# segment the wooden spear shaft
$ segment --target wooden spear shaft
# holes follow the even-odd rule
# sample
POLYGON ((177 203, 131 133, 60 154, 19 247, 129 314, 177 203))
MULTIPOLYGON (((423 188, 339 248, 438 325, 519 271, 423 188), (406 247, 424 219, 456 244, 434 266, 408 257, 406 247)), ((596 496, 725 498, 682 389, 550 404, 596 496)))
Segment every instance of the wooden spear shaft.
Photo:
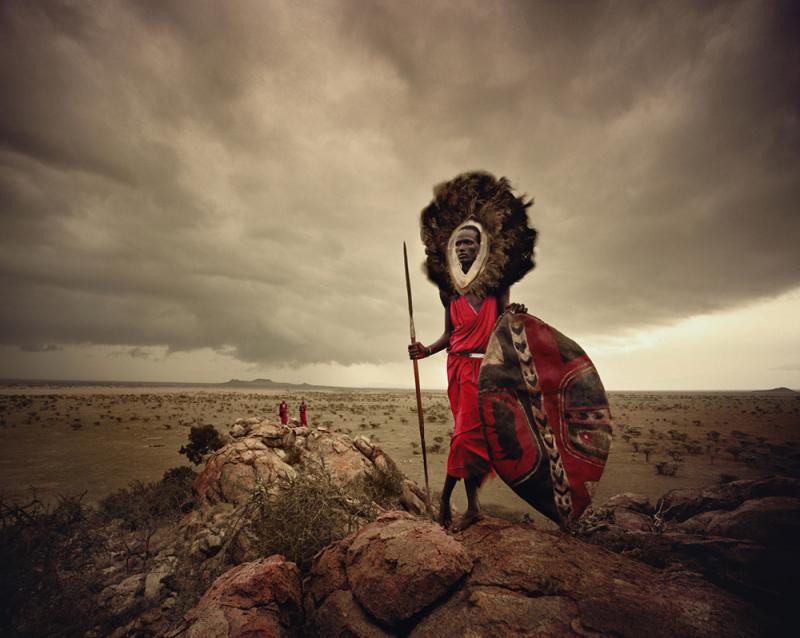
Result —
MULTIPOLYGON (((412 360, 413 366, 419 427, 422 452, 424 475, 427 500, 426 506, 431 519, 433 519, 433 511, 431 501, 427 461, 427 454, 425 438, 424 421, 418 367, 418 360, 412 360)), ((413 313, 413 309, 406 243, 403 241, 403 248, 405 275, 407 293, 410 328, 410 337, 412 345, 416 340, 413 313)))

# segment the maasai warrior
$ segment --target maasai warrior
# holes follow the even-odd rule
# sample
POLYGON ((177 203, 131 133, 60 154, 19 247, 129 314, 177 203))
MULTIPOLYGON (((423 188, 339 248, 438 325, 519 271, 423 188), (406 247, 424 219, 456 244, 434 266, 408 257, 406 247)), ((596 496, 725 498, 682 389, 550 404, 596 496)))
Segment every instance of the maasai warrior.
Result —
POLYGON ((304 398, 300 402, 299 411, 300 423, 303 427, 308 425, 307 416, 307 407, 304 398))
POLYGON ((279 413, 281 424, 286 425, 288 424, 288 407, 284 399, 279 405, 279 413))
POLYGON ((478 489, 491 472, 491 464, 481 424, 478 402, 478 377, 483 354, 498 316, 504 311, 526 313, 526 308, 520 304, 509 304, 509 287, 533 267, 532 253, 537 232, 528 227, 526 209, 530 204, 515 196, 505 178, 497 179, 488 173, 476 172, 461 175, 435 189, 435 200, 422 212, 422 237, 426 247, 428 276, 440 287, 440 298, 445 308, 444 332, 437 340, 428 346, 415 342, 408 347, 411 359, 421 359, 447 348, 448 394, 455 424, 447 464, 447 475, 441 497, 439 521, 445 528, 451 525, 450 498, 458 479, 464 479, 468 505, 465 514, 453 529, 463 529, 481 518, 478 489))

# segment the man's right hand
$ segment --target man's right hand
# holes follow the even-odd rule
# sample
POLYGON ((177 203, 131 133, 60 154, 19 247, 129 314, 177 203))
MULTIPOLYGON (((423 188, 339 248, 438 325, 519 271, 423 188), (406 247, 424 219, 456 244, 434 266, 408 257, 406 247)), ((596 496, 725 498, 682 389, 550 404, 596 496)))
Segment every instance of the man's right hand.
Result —
POLYGON ((420 343, 415 341, 408 346, 409 358, 412 359, 421 359, 430 355, 430 351, 427 347, 420 343))

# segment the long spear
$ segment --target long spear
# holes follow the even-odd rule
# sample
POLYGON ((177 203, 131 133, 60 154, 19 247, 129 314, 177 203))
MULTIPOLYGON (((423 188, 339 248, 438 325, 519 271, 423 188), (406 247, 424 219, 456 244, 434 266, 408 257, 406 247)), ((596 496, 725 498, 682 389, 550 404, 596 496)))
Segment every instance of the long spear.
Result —
MULTIPOLYGON (((417 359, 412 360, 413 365, 419 426, 427 501, 426 505, 430 516, 433 520, 433 512, 431 501, 428 472, 424 424, 418 366, 417 359)), ((410 337, 412 345, 416 340, 414 324, 412 298, 406 244, 407 243, 403 242, 404 263, 410 326, 410 337)))

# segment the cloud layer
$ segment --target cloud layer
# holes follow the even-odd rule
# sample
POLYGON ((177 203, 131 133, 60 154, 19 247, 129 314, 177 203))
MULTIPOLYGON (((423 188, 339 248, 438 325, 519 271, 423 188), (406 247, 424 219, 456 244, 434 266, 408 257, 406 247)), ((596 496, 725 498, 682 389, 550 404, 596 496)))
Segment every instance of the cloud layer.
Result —
MULTIPOLYGON (((544 3, 191 2, 17 3, 0 4, 0 248, 0 343, 36 351, 76 344, 167 347, 171 351, 211 348, 255 364, 372 363, 394 359, 407 336, 399 246, 406 238, 418 263, 418 213, 430 198, 432 184, 480 167, 505 176, 537 200, 531 214, 540 232, 538 268, 513 291, 536 314, 575 334, 617 334, 771 297, 800 285, 800 179, 800 56, 797 3, 544 3)), ((414 288, 424 330, 438 329, 441 311, 434 291, 417 273, 414 288)))

